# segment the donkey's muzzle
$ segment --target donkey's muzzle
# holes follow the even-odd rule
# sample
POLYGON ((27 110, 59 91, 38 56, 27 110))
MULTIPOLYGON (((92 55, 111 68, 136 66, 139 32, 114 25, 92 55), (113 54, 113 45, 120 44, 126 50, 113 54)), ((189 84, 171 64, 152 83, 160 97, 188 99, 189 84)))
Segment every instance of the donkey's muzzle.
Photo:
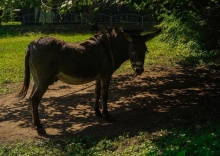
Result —
POLYGON ((137 63, 132 63, 132 67, 136 74, 139 75, 143 73, 144 69, 143 67, 144 63, 142 62, 135 62, 137 63))

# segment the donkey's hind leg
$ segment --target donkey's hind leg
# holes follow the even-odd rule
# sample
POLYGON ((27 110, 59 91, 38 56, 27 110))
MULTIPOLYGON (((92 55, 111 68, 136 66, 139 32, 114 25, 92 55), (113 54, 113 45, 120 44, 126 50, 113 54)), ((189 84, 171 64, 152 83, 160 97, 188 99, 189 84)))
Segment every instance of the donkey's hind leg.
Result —
POLYGON ((46 134, 46 132, 41 123, 39 118, 39 114, 38 109, 41 99, 46 91, 48 87, 48 85, 44 83, 40 83, 37 85, 35 84, 32 91, 30 98, 30 102, 32 109, 32 122, 33 126, 36 126, 37 128, 38 135, 39 134, 46 134))

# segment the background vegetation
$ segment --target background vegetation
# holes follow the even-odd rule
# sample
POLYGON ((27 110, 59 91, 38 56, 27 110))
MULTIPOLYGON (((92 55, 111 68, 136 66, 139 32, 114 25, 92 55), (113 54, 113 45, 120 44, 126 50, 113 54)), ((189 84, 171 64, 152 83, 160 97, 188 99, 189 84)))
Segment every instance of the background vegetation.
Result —
POLYGON ((207 63, 212 60, 213 61, 219 60, 219 56, 220 42, 219 38, 220 32, 220 21, 217 19, 220 19, 220 2, 217 0, 203 0, 205 1, 189 0, 182 1, 176 0, 153 0, 141 1, 143 0, 136 1, 132 0, 131 5, 134 5, 143 10, 144 9, 149 10, 157 15, 157 16, 161 21, 160 27, 164 28, 165 30, 161 39, 168 44, 170 48, 175 49, 175 51, 186 58, 183 63, 207 63))
MULTIPOLYGON (((90 32, 88 27, 81 27, 68 25, 64 26, 19 26, 13 25, 11 26, 1 26, 0 33, 0 72, 2 73, 0 79, 0 94, 7 93, 12 91, 17 91, 19 85, 16 84, 20 83, 23 79, 24 63, 24 57, 26 48, 29 43, 33 40, 42 36, 51 35, 65 41, 72 42, 77 42, 88 39, 90 37, 94 34, 94 32, 90 32)), ((146 65, 165 65, 170 66, 181 60, 182 57, 178 56, 176 52, 170 49, 168 45, 161 42, 159 37, 147 43, 148 48, 150 52, 146 58, 146 65)), ((130 69, 130 62, 128 61, 123 64, 123 65, 117 72, 121 72, 130 69)))
MULTIPOLYGON (((220 0, 205 0, 201 1, 195 0, 187 0, 183 1, 175 0, 119 0, 115 1, 99 0, 87 0, 83 1, 79 0, 70 0, 66 1, 62 0, 44 0, 40 1, 36 0, 31 1, 21 0, 4 0, 0 2, 0 11, 4 12, 0 15, 0 19, 7 22, 11 18, 13 18, 14 13, 14 9, 18 8, 25 12, 35 7, 52 11, 61 12, 74 12, 79 11, 83 13, 88 14, 88 18, 92 18, 91 14, 95 11, 105 8, 106 9, 113 5, 116 7, 125 5, 132 10, 142 11, 147 14, 154 14, 161 22, 159 26, 164 29, 164 33, 161 37, 161 40, 167 43, 170 49, 175 49, 178 53, 188 60, 182 63, 193 63, 193 64, 213 62, 220 60, 220 51, 219 53, 220 46, 220 42, 219 38, 220 34, 220 0)), ((88 20, 93 21, 93 18, 88 20)))

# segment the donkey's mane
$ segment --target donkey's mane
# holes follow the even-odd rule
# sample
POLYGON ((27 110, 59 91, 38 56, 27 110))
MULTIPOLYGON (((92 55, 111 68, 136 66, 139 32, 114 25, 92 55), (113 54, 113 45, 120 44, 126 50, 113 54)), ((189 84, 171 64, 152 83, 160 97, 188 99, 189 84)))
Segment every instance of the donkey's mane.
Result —
POLYGON ((97 37, 104 34, 108 34, 110 35, 114 33, 118 34, 119 33, 124 32, 129 34, 134 37, 139 37, 141 32, 144 30, 134 29, 132 29, 118 28, 111 27, 107 29, 99 32, 94 35, 94 37, 97 37))
POLYGON ((124 29, 121 28, 117 28, 112 27, 108 28, 108 29, 97 32, 94 36, 95 37, 105 34, 107 34, 111 35, 113 33, 117 33, 124 32, 124 29))

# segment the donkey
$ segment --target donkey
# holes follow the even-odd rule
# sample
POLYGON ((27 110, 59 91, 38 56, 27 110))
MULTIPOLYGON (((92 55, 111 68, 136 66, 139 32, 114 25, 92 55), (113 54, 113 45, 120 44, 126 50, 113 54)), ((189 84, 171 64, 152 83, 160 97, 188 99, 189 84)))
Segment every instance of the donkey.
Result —
POLYGON ((22 100, 27 94, 30 82, 30 75, 32 75, 34 84, 30 96, 30 102, 32 110, 32 123, 36 128, 38 134, 47 134, 41 123, 39 118, 38 107, 41 100, 49 85, 51 85, 58 80, 68 84, 77 85, 83 84, 92 81, 96 81, 95 90, 95 103, 94 108, 96 117, 101 117, 110 118, 111 116, 108 111, 107 106, 108 93, 110 82, 112 75, 120 66, 124 62, 129 59, 131 60, 132 67, 137 75, 141 74, 144 70, 143 65, 144 67, 145 53, 147 52, 147 48, 145 42, 156 36, 160 31, 142 36, 138 33, 115 29, 111 29, 107 31, 96 35, 85 41, 74 44, 62 41, 52 37, 42 37, 31 42, 27 48, 25 58, 25 66, 23 87, 22 88, 18 95, 22 100), (102 112, 100 111, 99 106, 100 96, 102 100, 102 112))

